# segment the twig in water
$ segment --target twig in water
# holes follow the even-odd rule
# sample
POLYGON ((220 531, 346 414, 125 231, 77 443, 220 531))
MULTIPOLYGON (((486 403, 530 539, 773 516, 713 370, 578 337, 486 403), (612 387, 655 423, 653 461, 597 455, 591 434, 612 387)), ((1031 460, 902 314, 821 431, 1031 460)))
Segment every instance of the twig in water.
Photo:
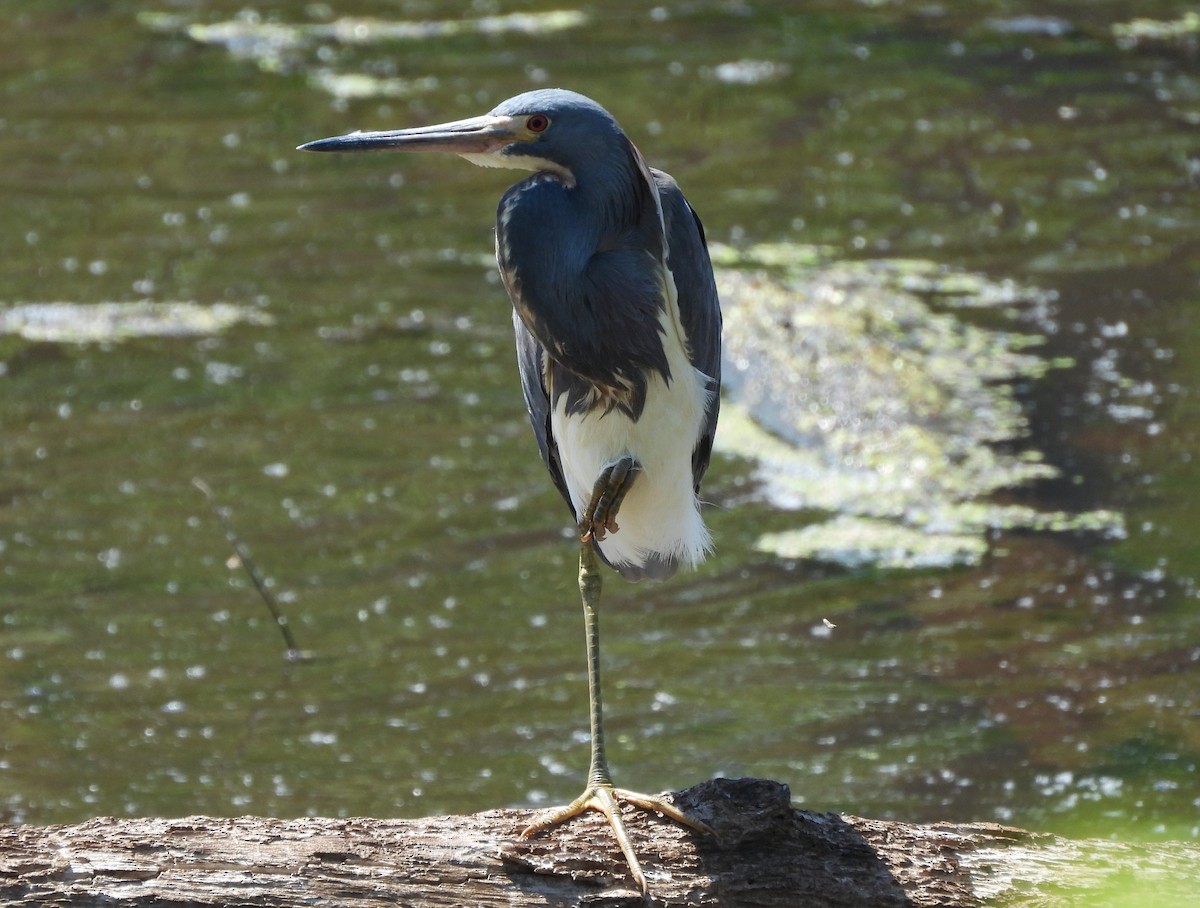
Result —
POLYGON ((293 635, 287 619, 279 607, 278 602, 255 565, 248 549, 242 542, 230 522, 227 510, 218 505, 210 487, 201 479, 193 478, 192 483, 207 499, 241 565, 246 571, 267 607, 276 625, 282 633, 287 649, 285 657, 288 661, 301 661, 311 658, 310 654, 299 648, 293 635))

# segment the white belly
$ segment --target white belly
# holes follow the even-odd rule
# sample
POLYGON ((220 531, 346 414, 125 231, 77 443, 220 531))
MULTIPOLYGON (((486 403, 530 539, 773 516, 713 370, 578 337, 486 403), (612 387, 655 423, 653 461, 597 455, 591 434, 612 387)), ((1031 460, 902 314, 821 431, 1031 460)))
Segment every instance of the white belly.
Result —
POLYGON ((618 532, 608 534, 599 547, 606 560, 635 580, 649 563, 651 575, 669 575, 679 561, 695 566, 712 546, 693 487, 692 453, 705 424, 708 399, 707 377, 692 367, 685 350, 673 297, 660 319, 672 380, 668 383, 656 374, 648 383, 644 409, 636 422, 617 409, 567 415, 565 394, 551 415, 551 429, 558 447, 562 469, 577 518, 590 500, 596 480, 610 462, 628 453, 641 468, 617 515, 618 532))

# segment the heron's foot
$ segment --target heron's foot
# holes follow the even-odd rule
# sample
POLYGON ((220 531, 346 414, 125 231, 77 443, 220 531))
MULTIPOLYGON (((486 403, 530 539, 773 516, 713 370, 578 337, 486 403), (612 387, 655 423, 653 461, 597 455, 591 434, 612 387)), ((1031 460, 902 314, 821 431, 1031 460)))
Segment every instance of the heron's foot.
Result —
POLYGON ((616 519, 621 505, 641 468, 631 455, 626 454, 606 465, 596 481, 591 498, 585 509, 579 525, 580 537, 583 542, 604 540, 607 533, 619 531, 616 519))
POLYGON ((584 793, 567 805, 549 810, 522 831, 519 838, 525 839, 560 824, 589 810, 595 810, 604 814, 626 861, 633 879, 644 896, 648 891, 648 886, 622 818, 620 802, 626 802, 644 810, 654 812, 699 832, 715 836, 714 830, 706 824, 686 814, 662 796, 637 793, 617 788, 607 783, 591 783, 584 793))

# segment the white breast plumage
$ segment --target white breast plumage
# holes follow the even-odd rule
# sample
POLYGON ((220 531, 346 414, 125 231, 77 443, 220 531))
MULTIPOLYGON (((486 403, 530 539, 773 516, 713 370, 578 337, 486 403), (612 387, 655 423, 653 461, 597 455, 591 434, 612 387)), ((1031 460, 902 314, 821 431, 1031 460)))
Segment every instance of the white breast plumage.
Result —
POLYGON ((607 464, 627 453, 633 457, 642 469, 620 508, 619 531, 608 535, 599 546, 604 558, 629 578, 670 574, 679 562, 696 565, 712 546, 701 516, 693 482, 692 454, 705 424, 710 395, 709 378, 692 366, 681 322, 673 277, 663 264, 664 306, 659 322, 671 377, 669 381, 657 372, 648 377, 644 408, 636 422, 619 409, 596 408, 583 413, 568 413, 566 396, 560 396, 551 415, 551 429, 559 450, 563 474, 577 515, 588 503, 595 481, 607 464))

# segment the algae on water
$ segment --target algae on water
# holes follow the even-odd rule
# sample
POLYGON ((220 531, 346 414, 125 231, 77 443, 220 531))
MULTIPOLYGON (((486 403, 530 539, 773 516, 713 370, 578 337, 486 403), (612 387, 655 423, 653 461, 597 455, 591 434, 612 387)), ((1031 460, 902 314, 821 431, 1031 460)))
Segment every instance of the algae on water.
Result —
POLYGON ((272 323, 270 316, 260 310, 229 304, 202 305, 194 302, 157 302, 143 300, 134 302, 102 302, 89 304, 64 302, 22 303, 0 308, 0 335, 16 335, 31 341, 78 344, 119 341, 137 337, 183 337, 218 333, 238 323, 261 325, 272 323))
POLYGON ((951 313, 934 311, 916 292, 961 306, 1011 304, 1036 293, 920 261, 834 262, 812 247, 775 244, 740 250, 714 245, 713 256, 725 314, 724 403, 718 449, 753 460, 765 496, 778 507, 828 512, 827 522, 761 537, 758 547, 784 557, 811 557, 855 566, 926 567, 976 563, 986 553, 985 534, 990 528, 1087 529, 1120 534, 1120 515, 1104 512, 1075 515, 991 503, 987 497, 998 490, 1058 475, 1036 450, 1008 454, 996 445, 1023 437, 1028 425, 1010 386, 1015 379, 1042 376, 1050 366, 1028 350, 1037 337, 970 326, 951 313))
POLYGON ((263 71, 273 73, 310 72, 309 85, 340 98, 382 97, 408 97, 435 88, 438 80, 426 74, 415 78, 373 75, 359 71, 345 73, 321 62, 335 56, 330 49, 391 43, 451 39, 460 36, 514 34, 537 36, 578 28, 589 21, 586 12, 566 9, 441 19, 407 20, 344 16, 323 21, 289 22, 263 17, 254 10, 244 11, 231 19, 209 23, 192 21, 186 14, 147 11, 137 15, 140 24, 159 33, 184 35, 197 43, 222 47, 234 58, 251 61, 263 71))

